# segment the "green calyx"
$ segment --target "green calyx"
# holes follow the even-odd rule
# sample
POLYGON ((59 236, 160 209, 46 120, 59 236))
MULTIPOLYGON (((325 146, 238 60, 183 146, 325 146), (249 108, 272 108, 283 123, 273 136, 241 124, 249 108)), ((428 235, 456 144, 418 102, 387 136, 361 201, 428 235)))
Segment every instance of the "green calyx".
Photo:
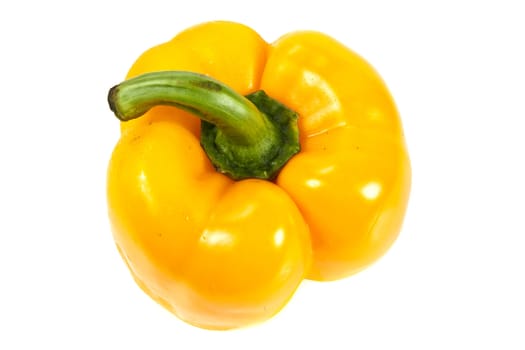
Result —
POLYGON ((300 150, 296 113, 270 97, 262 90, 255 92, 244 97, 222 83, 210 77, 192 72, 174 71, 164 71, 145 74, 125 81, 111 88, 108 95, 109 107, 121 121, 127 121, 141 116, 156 105, 169 105, 188 111, 201 119, 201 144, 215 168, 233 179, 238 180, 247 178, 274 179, 289 159, 300 150))

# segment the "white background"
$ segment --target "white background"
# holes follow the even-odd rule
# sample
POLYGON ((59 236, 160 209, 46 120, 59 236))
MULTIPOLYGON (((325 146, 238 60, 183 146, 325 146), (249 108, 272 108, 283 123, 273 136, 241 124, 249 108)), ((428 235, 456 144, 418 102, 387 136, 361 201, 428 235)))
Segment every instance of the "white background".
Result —
POLYGON ((144 1, 65 2, 49 1, 3 1, 0 13, 0 349, 188 349, 210 347, 217 349, 270 349, 316 347, 335 349, 525 349, 525 221, 525 156, 525 13, 518 1, 268 1, 144 1), (119 82, 138 55, 151 46, 163 42, 191 25, 214 19, 234 20, 249 25, 270 42, 295 29, 315 29, 333 36, 368 59, 386 79, 402 115, 413 165, 413 188, 409 209, 400 238, 386 256, 368 270, 346 280, 327 284, 303 283, 284 311, 267 323, 239 331, 211 332, 188 326, 152 302, 135 285, 114 248, 106 215, 105 174, 110 153, 118 137, 118 124, 106 105, 107 88, 119 82))

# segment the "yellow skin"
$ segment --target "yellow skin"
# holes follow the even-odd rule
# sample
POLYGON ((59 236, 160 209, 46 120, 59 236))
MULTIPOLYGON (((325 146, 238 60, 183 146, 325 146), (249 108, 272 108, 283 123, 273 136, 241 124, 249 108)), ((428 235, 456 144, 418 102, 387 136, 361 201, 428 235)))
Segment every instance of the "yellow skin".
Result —
POLYGON ((199 143, 199 119, 177 108, 162 106, 155 107, 141 117, 121 124, 122 134, 111 159, 108 174, 108 195, 109 213, 117 246, 139 286, 149 295, 186 322, 203 328, 226 329, 245 326, 268 319, 284 306, 304 278, 323 281, 340 279, 364 269, 383 255, 396 239, 401 227, 410 191, 411 172, 400 119, 392 98, 380 77, 366 61, 338 42, 318 32, 294 32, 269 45, 253 30, 240 24, 227 22, 210 22, 187 29, 170 41, 146 51, 131 67, 127 79, 152 71, 177 70, 197 72, 216 78, 243 95, 262 89, 270 96, 298 112, 301 152, 290 159, 273 182, 253 179, 234 181, 214 169, 199 143))

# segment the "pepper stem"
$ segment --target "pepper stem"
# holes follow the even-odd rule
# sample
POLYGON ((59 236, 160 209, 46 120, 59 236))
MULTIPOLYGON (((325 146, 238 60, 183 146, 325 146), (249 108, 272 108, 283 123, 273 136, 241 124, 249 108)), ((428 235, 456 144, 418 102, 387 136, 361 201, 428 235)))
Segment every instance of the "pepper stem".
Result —
POLYGON ((201 144, 216 169, 236 180, 247 178, 273 179, 288 160, 300 150, 297 122, 297 114, 262 91, 258 91, 244 97, 222 83, 208 76, 192 72, 176 71, 164 71, 143 74, 125 81, 111 88, 108 95, 109 106, 119 120, 124 122, 141 116, 156 105, 169 105, 188 111, 201 119, 201 144))

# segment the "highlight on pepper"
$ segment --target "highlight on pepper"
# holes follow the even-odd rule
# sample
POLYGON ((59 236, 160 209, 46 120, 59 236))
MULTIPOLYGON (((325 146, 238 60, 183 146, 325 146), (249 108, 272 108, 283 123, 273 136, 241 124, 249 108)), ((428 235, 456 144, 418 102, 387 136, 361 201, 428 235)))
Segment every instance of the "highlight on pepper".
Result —
POLYGON ((107 182, 108 213, 116 246, 137 284, 146 294, 187 323, 206 329, 234 329, 265 321, 277 314, 291 298, 303 280, 330 281, 348 277, 370 266, 388 251, 400 232, 407 206, 411 183, 411 168, 400 117, 390 92, 380 76, 364 59, 335 39, 315 31, 291 32, 269 44, 253 29, 238 23, 215 20, 188 28, 169 41, 148 49, 134 62, 123 82, 111 88, 108 97, 109 106, 120 121, 121 136, 113 151, 108 167, 107 182))

